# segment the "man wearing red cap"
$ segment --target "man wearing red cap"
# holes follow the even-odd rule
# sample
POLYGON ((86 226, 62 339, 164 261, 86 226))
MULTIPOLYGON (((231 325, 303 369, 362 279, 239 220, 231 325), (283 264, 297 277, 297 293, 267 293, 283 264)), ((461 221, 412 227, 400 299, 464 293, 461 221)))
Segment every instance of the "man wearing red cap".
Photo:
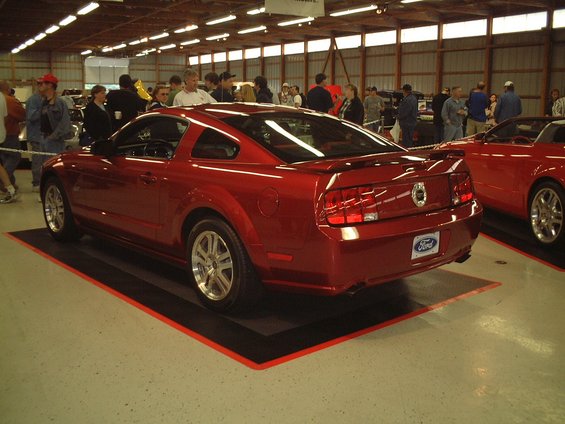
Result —
MULTIPOLYGON (((64 151, 65 145, 65 139, 69 137, 71 132, 70 117, 66 103, 56 94, 58 80, 54 75, 48 73, 38 80, 39 86, 39 92, 43 99, 40 112, 41 148, 42 152, 57 153, 64 151)), ((43 156, 43 162, 49 157, 43 156)))

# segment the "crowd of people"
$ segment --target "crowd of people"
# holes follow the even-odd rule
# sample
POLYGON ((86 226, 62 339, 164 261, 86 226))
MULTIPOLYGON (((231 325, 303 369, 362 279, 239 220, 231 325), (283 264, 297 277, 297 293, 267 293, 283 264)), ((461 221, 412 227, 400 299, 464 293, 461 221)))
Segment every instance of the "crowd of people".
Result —
MULTIPOLYGON (((327 88, 327 76, 321 72, 315 76, 315 85, 305 94, 301 92, 299 86, 283 83, 280 92, 274 93, 265 76, 255 76, 252 85, 245 83, 233 91, 235 75, 227 71, 220 74, 210 72, 204 76, 204 89, 199 87, 200 76, 194 69, 187 69, 182 76, 172 75, 168 82, 149 89, 150 101, 141 97, 135 80, 126 74, 119 76, 119 89, 108 92, 103 85, 94 85, 91 90, 91 100, 84 109, 84 122, 79 144, 88 145, 94 141, 106 139, 140 113, 159 108, 221 102, 245 102, 279 104, 297 108, 301 107, 335 115, 342 119, 364 126, 377 133, 381 128, 385 102, 376 87, 368 87, 362 102, 357 86, 346 84, 343 96, 332 95, 327 88)), ((28 141, 35 152, 62 153, 71 130, 68 109, 75 106, 69 103, 69 96, 57 95, 58 78, 49 73, 38 79, 38 90, 27 100, 25 109, 15 97, 7 82, 0 82, 0 119, 0 147, 19 149, 20 123, 25 121, 28 141)), ((493 93, 487 98, 485 82, 480 81, 464 101, 462 87, 445 88, 432 99, 434 142, 448 141, 485 131, 489 127, 522 113, 522 104, 512 81, 504 83, 504 92, 500 97, 493 93)), ((396 110, 396 121, 402 134, 400 143, 406 147, 412 147, 418 119, 418 100, 409 83, 402 87, 403 97, 396 110)), ((18 152, 0 151, 0 181, 3 194, 0 203, 10 203, 18 197, 14 172, 22 156, 18 152)), ((565 116, 565 97, 561 97, 558 89, 552 89, 545 111, 546 115, 565 116)), ((44 155, 32 155, 32 190, 39 193, 41 166, 48 156, 44 155)))

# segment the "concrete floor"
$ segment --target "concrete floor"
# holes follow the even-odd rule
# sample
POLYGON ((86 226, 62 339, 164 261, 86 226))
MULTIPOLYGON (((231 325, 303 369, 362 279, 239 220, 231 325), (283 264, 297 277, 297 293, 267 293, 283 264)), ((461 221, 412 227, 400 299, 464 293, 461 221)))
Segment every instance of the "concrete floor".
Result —
MULTIPOLYGON (((0 423, 335 423, 565 423, 565 275, 482 237, 476 242, 472 258, 464 264, 451 264, 445 269, 503 283, 500 287, 264 371, 254 371, 157 320, 6 237, 0 235, 0 423)), ((21 197, 17 203, 0 206, 0 232, 6 232, 44 226, 40 205, 31 191, 30 171, 17 171, 21 197)))

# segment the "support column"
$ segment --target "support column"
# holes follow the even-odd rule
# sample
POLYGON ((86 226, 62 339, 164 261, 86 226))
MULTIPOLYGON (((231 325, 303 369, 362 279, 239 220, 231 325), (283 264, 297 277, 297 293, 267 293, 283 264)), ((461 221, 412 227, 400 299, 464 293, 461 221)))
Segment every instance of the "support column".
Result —
POLYGON ((493 21, 493 16, 489 15, 487 19, 487 28, 486 43, 484 63, 484 69, 483 80, 487 86, 488 92, 492 92, 494 88, 492 81, 492 72, 493 50, 493 37, 492 33, 493 21))
POLYGON ((396 30, 397 34, 396 39, 396 49, 395 53, 396 57, 395 56, 396 61, 395 76, 395 89, 400 89, 402 85, 402 54, 401 33, 401 29, 399 25, 396 30))
POLYGON ((361 44, 360 51, 361 55, 360 60, 360 83, 359 92, 362 93, 362 99, 364 99, 365 90, 366 86, 366 64, 367 60, 366 53, 366 46, 365 42, 366 34, 364 31, 361 35, 361 44))
POLYGON ((309 71, 309 56, 307 48, 307 40, 305 40, 305 47, 303 57, 303 76, 304 74, 303 81, 302 92, 305 93, 309 92, 308 91, 309 71))
POLYGON ((265 74, 265 69, 264 50, 264 44, 262 44, 260 48, 260 75, 264 76, 265 74))
POLYGON ((443 70, 444 60, 444 52, 443 27, 443 23, 441 20, 438 25, 439 32, 438 33, 438 38, 436 54, 436 76, 435 83, 434 94, 440 93, 442 89, 443 77, 444 68, 443 70))
POLYGON ((332 33, 331 39, 330 52, 330 83, 331 85, 335 85, 335 52, 336 46, 335 37, 332 33))
POLYGON ((543 72, 541 88, 541 103, 540 105, 541 115, 545 114, 545 106, 549 99, 548 99, 551 81, 551 75, 553 62, 552 59, 552 27, 554 11, 555 10, 551 9, 547 11, 547 21, 544 39, 544 53, 543 72))

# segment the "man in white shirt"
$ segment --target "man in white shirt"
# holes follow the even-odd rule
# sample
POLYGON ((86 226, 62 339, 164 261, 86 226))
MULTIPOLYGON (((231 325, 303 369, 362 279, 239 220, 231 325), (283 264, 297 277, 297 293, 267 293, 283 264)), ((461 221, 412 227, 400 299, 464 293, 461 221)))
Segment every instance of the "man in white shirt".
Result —
POLYGON ((203 90, 199 89, 198 86, 199 76, 197 72, 189 68, 184 73, 185 88, 175 95, 173 102, 173 106, 188 106, 200 104, 215 103, 217 102, 212 96, 203 90))
POLYGON ((300 108, 302 105, 302 98, 299 93, 299 87, 296 85, 294 85, 290 87, 290 94, 293 100, 292 105, 297 108, 300 108))

